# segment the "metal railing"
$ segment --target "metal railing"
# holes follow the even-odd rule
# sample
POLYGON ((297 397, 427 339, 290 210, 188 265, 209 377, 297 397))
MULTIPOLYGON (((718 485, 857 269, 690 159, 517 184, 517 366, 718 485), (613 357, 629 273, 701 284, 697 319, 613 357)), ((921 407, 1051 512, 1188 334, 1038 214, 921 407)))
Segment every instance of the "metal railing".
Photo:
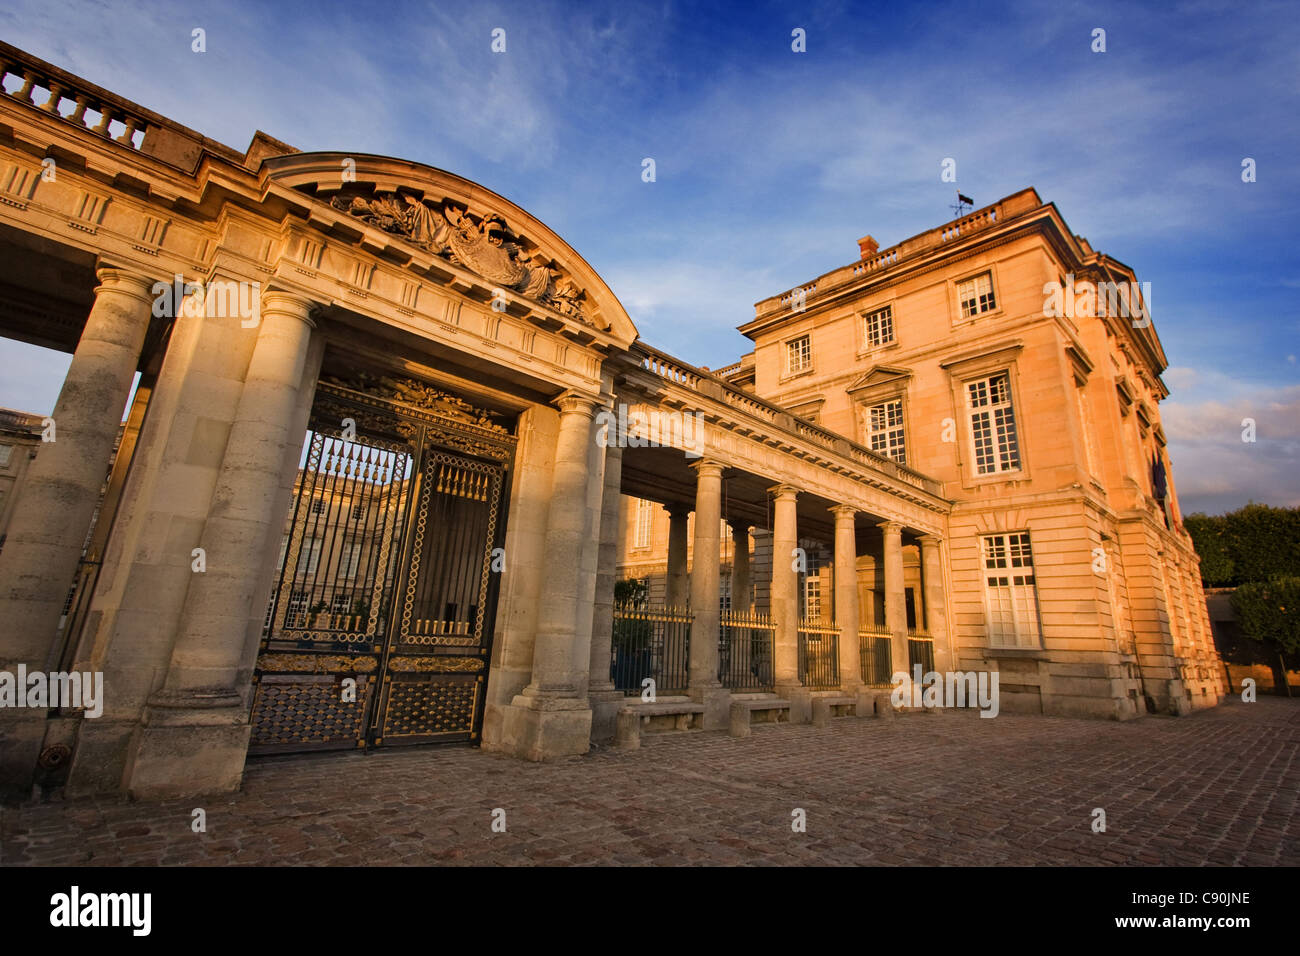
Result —
POLYGON ((839 686, 838 640, 839 630, 836 626, 801 620, 798 629, 798 678, 805 687, 816 690, 833 689, 839 686))
POLYGON ((891 686, 892 670, 892 645, 890 632, 883 626, 869 626, 859 630, 861 680, 869 686, 891 686))
POLYGON ((910 631, 908 636, 909 672, 914 671, 916 665, 921 664, 923 674, 934 671, 934 643, 933 638, 920 632, 910 631))
POLYGON ((774 686, 773 650, 774 646, 775 623, 769 616, 728 611, 721 615, 719 625, 719 679, 729 690, 750 691, 771 691, 774 686))
POLYGON ((635 608, 616 605, 613 614, 613 634, 611 646, 611 678, 616 688, 630 696, 639 695, 643 689, 642 682, 647 678, 654 679, 656 696, 686 692, 689 681, 689 641, 693 615, 685 608, 635 608))

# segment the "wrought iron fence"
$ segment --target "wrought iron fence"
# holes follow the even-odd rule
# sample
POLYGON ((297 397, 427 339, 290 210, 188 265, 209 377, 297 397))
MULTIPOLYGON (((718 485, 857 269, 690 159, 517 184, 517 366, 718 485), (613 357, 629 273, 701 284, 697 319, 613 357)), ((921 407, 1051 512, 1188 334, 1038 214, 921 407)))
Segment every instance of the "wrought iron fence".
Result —
POLYGON ((773 653, 775 624, 769 616, 728 611, 721 614, 719 631, 719 679, 727 689, 746 691, 771 691, 774 685, 773 668, 773 653))
POLYGON ((908 639, 909 665, 909 672, 913 672, 917 664, 921 665, 923 675, 934 670, 934 645, 933 638, 920 632, 909 632, 908 639))
POLYGON ((859 630, 861 680, 869 686, 892 686, 892 644, 889 629, 882 626, 869 626, 859 630))
POLYGON ((838 627, 807 621, 800 621, 798 631, 798 674, 800 682, 806 687, 817 690, 838 688, 839 684, 838 641, 838 627))
POLYGON ((689 649, 690 631, 693 615, 684 608, 637 608, 616 605, 613 615, 613 636, 611 648, 611 678, 616 688, 631 696, 642 693, 642 681, 647 678, 654 679, 656 695, 684 693, 689 683, 689 649))

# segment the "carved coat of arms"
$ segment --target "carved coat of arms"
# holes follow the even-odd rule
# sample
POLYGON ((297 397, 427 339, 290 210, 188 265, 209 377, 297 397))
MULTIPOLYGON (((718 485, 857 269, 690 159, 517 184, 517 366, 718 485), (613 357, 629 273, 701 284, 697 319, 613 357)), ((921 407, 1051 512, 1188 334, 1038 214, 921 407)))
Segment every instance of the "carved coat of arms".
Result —
POLYGON ((561 277, 539 254, 530 255, 515 241, 501 216, 490 213, 477 222, 464 211, 447 202, 440 210, 409 194, 368 196, 336 196, 330 201, 334 207, 388 232, 397 234, 432 253, 446 258, 503 288, 519 293, 587 325, 594 325, 585 310, 585 293, 565 277, 561 277))

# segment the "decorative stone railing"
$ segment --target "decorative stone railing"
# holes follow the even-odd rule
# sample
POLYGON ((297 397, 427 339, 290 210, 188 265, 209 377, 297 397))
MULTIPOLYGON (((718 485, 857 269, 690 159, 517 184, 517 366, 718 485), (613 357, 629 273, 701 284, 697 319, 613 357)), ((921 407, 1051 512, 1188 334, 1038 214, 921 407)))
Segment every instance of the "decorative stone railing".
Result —
POLYGON ((995 226, 1021 213, 1037 207, 1041 201, 1033 190, 1025 190, 1000 202, 975 211, 962 218, 927 231, 851 264, 832 271, 804 285, 759 302, 756 306, 756 316, 763 317, 791 307, 797 293, 802 289, 808 300, 817 290, 823 294, 867 275, 889 269, 925 254, 949 242, 995 226))
POLYGON ((640 366, 658 377, 721 401, 741 412, 785 430, 834 454, 845 456, 862 465, 933 495, 942 496, 941 482, 909 469, 834 432, 796 417, 787 410, 728 383, 719 376, 690 365, 639 341, 632 350, 640 359, 640 366))
POLYGON ((242 161, 244 155, 198 133, 13 46, 0 41, 0 99, 11 99, 43 111, 78 129, 89 132, 128 149, 141 152, 191 172, 203 150, 220 154, 225 158, 242 161))

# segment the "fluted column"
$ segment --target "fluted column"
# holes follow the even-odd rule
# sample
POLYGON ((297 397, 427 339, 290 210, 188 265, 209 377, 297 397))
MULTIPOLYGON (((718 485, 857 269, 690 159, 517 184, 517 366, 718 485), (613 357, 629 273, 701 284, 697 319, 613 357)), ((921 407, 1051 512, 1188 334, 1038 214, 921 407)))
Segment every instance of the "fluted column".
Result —
POLYGON ((703 689, 721 686, 718 677, 719 655, 718 649, 720 573, 719 562, 721 518, 721 478, 724 466, 717 462, 702 458, 691 466, 697 474, 693 552, 693 564, 690 577, 690 603, 693 616, 689 654, 689 685, 693 698, 703 689))
POLYGON ((683 503, 674 503, 665 506, 670 518, 667 557, 667 578, 665 603, 668 607, 681 608, 687 605, 690 593, 690 585, 687 560, 690 507, 683 503))
POLYGON ((891 633, 891 655, 893 672, 904 672, 910 675, 901 535, 902 525, 894 521, 885 521, 877 525, 883 533, 883 550, 885 605, 885 622, 891 633))
POLYGON ((941 673, 955 670, 955 657, 947 624, 942 555, 942 539, 932 535, 924 535, 919 538, 922 568, 924 613, 928 631, 934 641, 936 670, 941 673))
POLYGON ((797 528, 796 505, 798 489, 788 485, 779 485, 769 490, 775 495, 774 505, 771 598, 771 610, 775 625, 774 669, 775 683, 778 688, 792 688, 800 686, 798 676, 798 630, 797 574, 793 564, 793 553, 797 545, 797 528))
POLYGON ((122 269, 100 268, 95 298, 53 412, 54 440, 40 445, 12 511, 4 549, 0 554, 0 668, 11 669, 19 663, 44 671, 51 662, 61 610, 78 567, 82 549, 108 471, 115 440, 151 317, 151 279, 122 269))
POLYGON ((856 509, 842 505, 831 508, 835 521, 834 581, 835 585, 835 619, 839 629, 839 663, 841 687, 847 691, 854 690, 861 682, 859 635, 859 603, 857 585, 857 551, 855 521, 856 509))
POLYGON ((750 580, 749 523, 743 522, 731 522, 731 528, 733 547, 733 557, 731 583, 731 607, 736 613, 744 614, 749 612, 751 603, 750 593, 750 580))

